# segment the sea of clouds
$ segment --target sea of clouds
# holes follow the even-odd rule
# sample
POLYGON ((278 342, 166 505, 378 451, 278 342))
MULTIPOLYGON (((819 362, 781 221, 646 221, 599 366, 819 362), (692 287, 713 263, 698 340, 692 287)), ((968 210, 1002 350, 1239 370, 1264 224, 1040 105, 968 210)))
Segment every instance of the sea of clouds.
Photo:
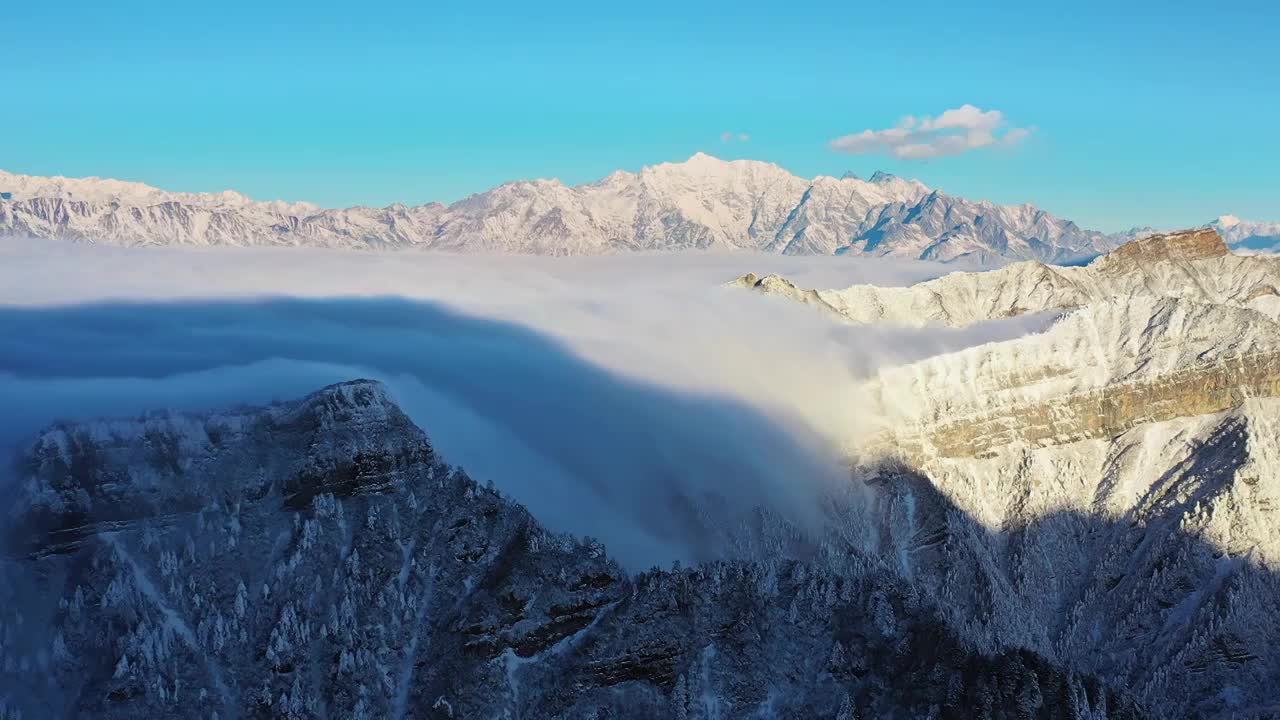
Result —
POLYGON ((629 568, 718 555, 670 512, 673 498, 712 498, 746 507, 766 503, 802 525, 820 521, 816 509, 822 489, 845 479, 844 456, 873 423, 859 397, 858 381, 877 367, 1022 334, 1044 322, 1033 318, 957 330, 851 326, 795 303, 720 286, 746 272, 778 272, 807 287, 910 284, 954 269, 928 263, 832 257, 800 258, 750 254, 629 255, 582 258, 500 257, 278 249, 107 248, 34 241, 2 241, 0 256, 0 450, 12 456, 39 430, 56 420, 135 415, 158 408, 198 411, 296 398, 329 383, 360 377, 379 379, 447 459, 520 501, 550 528, 600 537, 629 568))

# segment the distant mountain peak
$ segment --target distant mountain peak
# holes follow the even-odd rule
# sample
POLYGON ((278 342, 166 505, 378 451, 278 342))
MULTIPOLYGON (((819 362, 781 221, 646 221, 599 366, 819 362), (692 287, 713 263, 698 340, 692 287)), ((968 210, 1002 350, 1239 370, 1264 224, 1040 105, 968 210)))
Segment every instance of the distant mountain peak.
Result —
POLYGON ((1280 222, 1251 221, 1227 214, 1219 217, 1207 226, 1216 229, 1229 245, 1243 252, 1280 252, 1280 222))

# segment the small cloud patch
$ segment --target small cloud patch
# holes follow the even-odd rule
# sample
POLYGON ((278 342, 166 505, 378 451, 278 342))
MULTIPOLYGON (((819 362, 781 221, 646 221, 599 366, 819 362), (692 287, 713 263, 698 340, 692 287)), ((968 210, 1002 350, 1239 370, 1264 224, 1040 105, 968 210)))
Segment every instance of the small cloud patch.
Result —
POLYGON ((879 154, 901 159, 924 159, 954 155, 986 147, 1013 147, 1025 141, 1035 128, 1010 126, 1000 110, 983 110, 968 103, 960 107, 948 110, 935 117, 904 116, 894 127, 880 130, 866 130, 834 139, 828 144, 832 151, 847 154, 879 154))

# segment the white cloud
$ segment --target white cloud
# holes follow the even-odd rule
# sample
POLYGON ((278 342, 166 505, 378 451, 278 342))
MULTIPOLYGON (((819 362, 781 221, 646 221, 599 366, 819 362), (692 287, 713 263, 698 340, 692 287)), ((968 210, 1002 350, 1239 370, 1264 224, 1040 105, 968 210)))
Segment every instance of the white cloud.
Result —
POLYGON ((831 151, 849 154, 882 154, 901 159, 923 159, 956 155, 976 149, 993 146, 1012 146, 1022 143, 1034 129, 1029 127, 1010 127, 1000 110, 983 110, 968 103, 960 107, 947 110, 936 117, 903 117, 895 127, 879 130, 869 129, 832 140, 829 144, 831 151))
POLYGON ((750 140, 750 135, 746 133, 736 133, 727 131, 720 134, 720 139, 722 143, 742 142, 746 142, 750 140))

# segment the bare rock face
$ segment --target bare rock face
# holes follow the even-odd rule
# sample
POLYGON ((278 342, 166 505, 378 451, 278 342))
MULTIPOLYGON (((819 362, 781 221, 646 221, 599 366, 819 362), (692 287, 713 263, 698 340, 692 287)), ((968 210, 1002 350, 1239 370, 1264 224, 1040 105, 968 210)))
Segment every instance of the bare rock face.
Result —
POLYGON ((1127 243, 1109 253, 1097 263, 1099 269, 1105 269, 1112 272, 1130 272, 1148 264, 1160 262, 1190 262, 1225 257, 1231 253, 1222 237, 1213 228, 1202 228, 1167 234, 1156 234, 1127 243))
POLYGON ((1138 298, 1101 302, 1068 313, 1045 332, 1009 342, 989 344, 907 365, 883 369, 865 390, 888 430, 873 445, 913 460, 930 456, 983 457, 1006 448, 1034 448, 1096 438, 1111 438, 1148 423, 1227 411, 1254 397, 1280 397, 1280 322, 1254 310, 1224 305, 1207 305, 1172 299, 1138 298))
POLYGON ((59 425, 41 434, 21 460, 22 487, 0 583, 0 711, 3 717, 279 717, 426 718, 497 717, 631 718, 789 716, 815 717, 1138 718, 1141 713, 1123 691, 1014 646, 980 647, 948 624, 937 607, 888 565, 851 547, 839 550, 840 562, 738 561, 627 577, 597 543, 547 532, 520 507, 441 462, 423 436, 375 383, 360 381, 329 387, 297 402, 204 415, 157 414, 138 419, 59 425))

